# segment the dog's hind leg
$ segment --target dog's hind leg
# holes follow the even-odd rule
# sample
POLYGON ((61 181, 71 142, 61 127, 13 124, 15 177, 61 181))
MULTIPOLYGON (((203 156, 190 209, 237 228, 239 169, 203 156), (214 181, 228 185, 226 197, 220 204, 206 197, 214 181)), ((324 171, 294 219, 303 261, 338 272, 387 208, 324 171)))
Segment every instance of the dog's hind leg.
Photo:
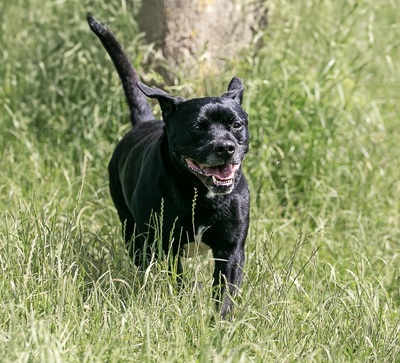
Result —
POLYGON ((119 218, 121 222, 122 226, 122 233, 125 243, 126 248, 129 256, 133 261, 135 265, 141 268, 146 268, 148 264, 151 255, 146 246, 146 237, 143 235, 135 235, 135 221, 130 211, 125 203, 122 193, 119 193, 115 188, 111 188, 112 184, 110 180, 110 189, 112 198, 118 212, 119 218))
POLYGON ((111 175, 116 175, 110 173, 110 193, 117 210, 122 226, 122 233, 125 241, 125 245, 129 256, 138 268, 145 269, 148 265, 151 258, 151 252, 147 242, 148 237, 146 233, 138 233, 135 229, 136 222, 125 201, 120 183, 118 179, 111 177, 111 175))
POLYGON ((120 181, 118 177, 118 172, 119 171, 115 170, 116 166, 111 160, 109 167, 109 187, 111 196, 118 213, 119 218, 122 224, 122 234, 124 238, 126 247, 128 251, 131 258, 132 258, 134 253, 133 249, 135 222, 134 218, 125 201, 120 181))
POLYGON ((135 221, 133 216, 126 204, 124 199, 120 185, 118 181, 111 177, 110 178, 110 194, 118 212, 119 218, 122 224, 122 233, 124 237, 125 243, 128 251, 131 249, 130 244, 132 244, 132 240, 134 235, 134 231, 135 221))

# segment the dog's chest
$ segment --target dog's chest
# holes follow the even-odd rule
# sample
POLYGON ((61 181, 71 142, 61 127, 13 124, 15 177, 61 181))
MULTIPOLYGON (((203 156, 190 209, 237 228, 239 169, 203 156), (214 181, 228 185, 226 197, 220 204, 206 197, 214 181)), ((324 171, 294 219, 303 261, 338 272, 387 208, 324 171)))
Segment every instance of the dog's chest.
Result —
POLYGON ((196 233, 194 236, 194 241, 188 243, 183 246, 182 256, 185 257, 191 258, 200 255, 205 255, 209 252, 210 247, 202 241, 202 237, 204 233, 209 227, 210 226, 199 226, 197 229, 196 233))

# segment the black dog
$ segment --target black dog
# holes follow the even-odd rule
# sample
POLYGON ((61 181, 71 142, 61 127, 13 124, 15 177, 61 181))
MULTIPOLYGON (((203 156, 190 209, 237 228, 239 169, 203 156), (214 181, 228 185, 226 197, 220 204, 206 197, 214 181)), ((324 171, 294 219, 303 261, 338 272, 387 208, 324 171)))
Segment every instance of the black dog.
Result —
POLYGON ((244 246, 249 224, 249 193, 247 184, 241 170, 241 164, 248 149, 248 118, 241 106, 243 87, 241 80, 235 77, 230 83, 227 92, 220 97, 207 97, 186 100, 180 97, 174 97, 159 89, 149 87, 139 82, 137 75, 117 40, 107 28, 89 15, 88 24, 101 41, 111 58, 121 78, 130 111, 133 128, 118 144, 109 165, 110 191, 123 226, 126 244, 137 265, 141 265, 149 256, 156 239, 153 221, 157 218, 162 225, 161 240, 163 251, 176 257, 178 275, 183 271, 179 258, 188 242, 201 242, 211 248, 215 260, 214 283, 216 290, 215 296, 222 316, 230 311, 232 303, 230 298, 239 288, 242 280, 244 259, 244 246), (163 122, 154 120, 145 95, 158 100, 162 110, 163 122), (229 294, 225 294, 227 286, 229 294), (219 303, 224 294, 223 301, 219 303))

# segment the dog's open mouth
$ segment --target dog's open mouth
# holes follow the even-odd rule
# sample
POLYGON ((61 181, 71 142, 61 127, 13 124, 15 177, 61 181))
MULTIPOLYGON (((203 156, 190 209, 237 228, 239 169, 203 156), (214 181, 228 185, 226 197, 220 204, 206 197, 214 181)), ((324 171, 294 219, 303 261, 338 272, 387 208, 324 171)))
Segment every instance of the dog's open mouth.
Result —
POLYGON ((183 158, 189 170, 195 174, 203 183, 208 189, 214 193, 219 194, 226 194, 231 192, 233 188, 236 174, 241 164, 229 164, 229 163, 213 166, 206 166, 196 162, 192 159, 188 158, 183 158))

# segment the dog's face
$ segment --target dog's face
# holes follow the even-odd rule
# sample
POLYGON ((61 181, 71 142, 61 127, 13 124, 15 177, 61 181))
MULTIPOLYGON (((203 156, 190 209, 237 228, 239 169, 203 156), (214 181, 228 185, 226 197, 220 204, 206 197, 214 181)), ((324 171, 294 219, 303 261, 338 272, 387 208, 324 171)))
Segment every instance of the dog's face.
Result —
POLYGON ((235 183, 235 178, 248 147, 249 140, 247 115, 241 107, 243 84, 238 78, 234 78, 229 85, 228 92, 220 97, 210 97, 187 100, 180 98, 173 97, 158 89, 146 87, 142 83, 138 85, 147 96, 158 98, 163 114, 171 157, 204 184, 213 194, 227 194, 233 190, 235 183))
POLYGON ((235 178, 248 147, 247 116, 236 101, 223 97, 217 98, 206 98, 189 100, 179 105, 176 111, 182 118, 178 120, 177 125, 172 126, 173 120, 165 125, 170 142, 170 148, 175 158, 179 160, 187 170, 194 174, 213 194, 228 194, 234 189, 235 178))

